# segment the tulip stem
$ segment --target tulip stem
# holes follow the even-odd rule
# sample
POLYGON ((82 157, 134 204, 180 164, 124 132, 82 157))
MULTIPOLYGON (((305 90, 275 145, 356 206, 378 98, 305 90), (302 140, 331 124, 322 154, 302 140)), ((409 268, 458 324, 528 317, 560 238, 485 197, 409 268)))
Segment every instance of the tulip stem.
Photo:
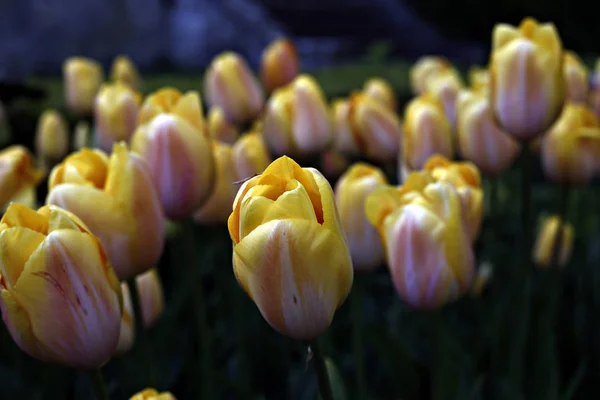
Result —
POLYGON ((140 295, 136 277, 134 277, 127 280, 127 284, 130 294, 134 316, 134 323, 135 343, 137 343, 139 347, 139 355, 141 352, 142 360, 141 364, 146 368, 146 375, 144 380, 144 384, 150 386, 154 386, 154 377, 153 364, 150 358, 150 350, 145 333, 143 314, 140 295))
POLYGON ((109 400, 108 392, 104 382, 104 378, 102 372, 100 368, 89 371, 89 373, 93 388, 95 398, 98 400, 109 400))
POLYGON ((364 365, 363 338, 362 328, 363 320, 363 312, 362 308, 363 294, 363 288, 361 283, 359 277, 355 277, 353 288, 350 298, 352 311, 353 333, 354 360, 356 376, 356 384, 358 396, 358 399, 365 400, 369 398, 367 391, 364 365))
POLYGON ((318 381, 319 391, 321 395, 321 400, 334 400, 333 393, 327 369, 324 356, 321 349, 317 339, 310 342, 310 350, 312 353, 315 363, 318 381))

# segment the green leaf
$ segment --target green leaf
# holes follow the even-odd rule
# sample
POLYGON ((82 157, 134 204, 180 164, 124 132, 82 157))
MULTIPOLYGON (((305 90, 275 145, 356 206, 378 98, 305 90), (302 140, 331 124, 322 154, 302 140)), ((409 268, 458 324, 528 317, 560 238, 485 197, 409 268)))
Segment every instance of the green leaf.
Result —
POLYGON ((330 382, 332 389, 334 400, 347 400, 347 391, 342 377, 340 373, 333 360, 327 357, 325 360, 325 363, 327 370, 330 382))

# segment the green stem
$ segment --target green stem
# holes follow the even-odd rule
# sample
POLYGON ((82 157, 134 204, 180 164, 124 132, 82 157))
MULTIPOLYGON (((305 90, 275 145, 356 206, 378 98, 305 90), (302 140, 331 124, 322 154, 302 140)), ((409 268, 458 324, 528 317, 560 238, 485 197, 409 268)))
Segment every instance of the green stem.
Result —
POLYGON ((354 360, 356 375, 356 384, 358 396, 358 399, 365 400, 369 398, 367 390, 365 370, 363 345, 364 343, 362 330, 363 318, 362 306, 363 294, 363 289, 360 277, 356 276, 355 277, 353 288, 350 298, 352 311, 353 329, 353 344, 354 360))
POLYGON ((108 393, 104 381, 103 375, 100 368, 88 372, 92 383, 94 395, 97 400, 109 400, 108 393))
POLYGON ((460 365, 456 363, 456 360, 450 360, 447 346, 449 333, 444 320, 444 309, 438 309, 431 312, 430 317, 431 341, 432 345, 431 372, 432 400, 446 400, 456 398, 456 391, 458 383, 455 379, 456 375, 451 368, 460 368, 460 365))
POLYGON ((529 143, 525 143, 523 147, 523 161, 521 179, 521 189, 522 193, 521 208, 521 226, 523 238, 523 265, 521 268, 527 269, 530 265, 530 254, 533 242, 532 229, 531 206, 532 165, 532 156, 529 143))
POLYGON ((316 367, 319 389, 321 396, 321 400, 334 400, 333 393, 325 361, 324 355, 323 355, 318 342, 318 339, 314 339, 314 340, 310 342, 310 348, 312 352, 316 367))
POLYGON ((150 348, 148 344, 144 323, 140 294, 137 282, 137 278, 133 277, 126 281, 130 294, 134 317, 134 327, 135 341, 141 354, 142 359, 141 363, 146 370, 146 375, 143 380, 143 384, 152 387, 154 386, 154 376, 153 363, 150 354, 150 348))

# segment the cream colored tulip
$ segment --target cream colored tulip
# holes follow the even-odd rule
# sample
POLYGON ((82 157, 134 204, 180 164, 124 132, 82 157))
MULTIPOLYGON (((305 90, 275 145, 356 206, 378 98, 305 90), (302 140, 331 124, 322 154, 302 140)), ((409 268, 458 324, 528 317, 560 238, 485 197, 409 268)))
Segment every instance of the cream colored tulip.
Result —
POLYGON ((228 122, 222 109, 218 107, 213 107, 209 110, 208 119, 208 128, 209 134, 212 139, 217 140, 224 143, 233 144, 239 136, 239 131, 236 126, 228 122))
POLYGON ((281 38, 273 41, 263 52, 261 58, 261 78, 264 86, 267 92, 271 92, 290 83, 299 74, 300 68, 300 62, 297 50, 295 44, 289 39, 281 38))
POLYGON ((571 102, 584 104, 587 102, 589 95, 589 73, 587 67, 575 52, 569 51, 564 52, 563 68, 563 72, 567 93, 567 99, 571 102))
POLYGON ((236 174, 240 180, 246 179, 262 173, 272 161, 264 140, 262 133, 254 131, 246 134, 240 137, 234 144, 232 148, 236 174))
POLYGON ((93 111, 94 103, 96 95, 104 79, 104 73, 100 64, 94 60, 82 57, 71 57, 66 60, 63 65, 64 94, 66 103, 70 111, 75 114, 90 115, 93 111))
POLYGON ((375 99, 379 101, 383 104, 390 108, 392 111, 397 112, 397 104, 396 95, 391 85, 385 80, 381 78, 369 78, 365 83, 363 87, 362 93, 375 99))

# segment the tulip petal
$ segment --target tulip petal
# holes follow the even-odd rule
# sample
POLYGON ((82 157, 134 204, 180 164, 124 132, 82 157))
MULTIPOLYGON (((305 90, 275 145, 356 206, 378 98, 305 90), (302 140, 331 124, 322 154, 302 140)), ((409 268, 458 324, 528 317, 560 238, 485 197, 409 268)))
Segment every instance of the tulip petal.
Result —
POLYGON ((43 241, 45 239, 45 235, 28 228, 20 227, 4 229, 0 234, 0 286, 11 291, 14 287, 25 267, 26 262, 30 256, 43 241))

